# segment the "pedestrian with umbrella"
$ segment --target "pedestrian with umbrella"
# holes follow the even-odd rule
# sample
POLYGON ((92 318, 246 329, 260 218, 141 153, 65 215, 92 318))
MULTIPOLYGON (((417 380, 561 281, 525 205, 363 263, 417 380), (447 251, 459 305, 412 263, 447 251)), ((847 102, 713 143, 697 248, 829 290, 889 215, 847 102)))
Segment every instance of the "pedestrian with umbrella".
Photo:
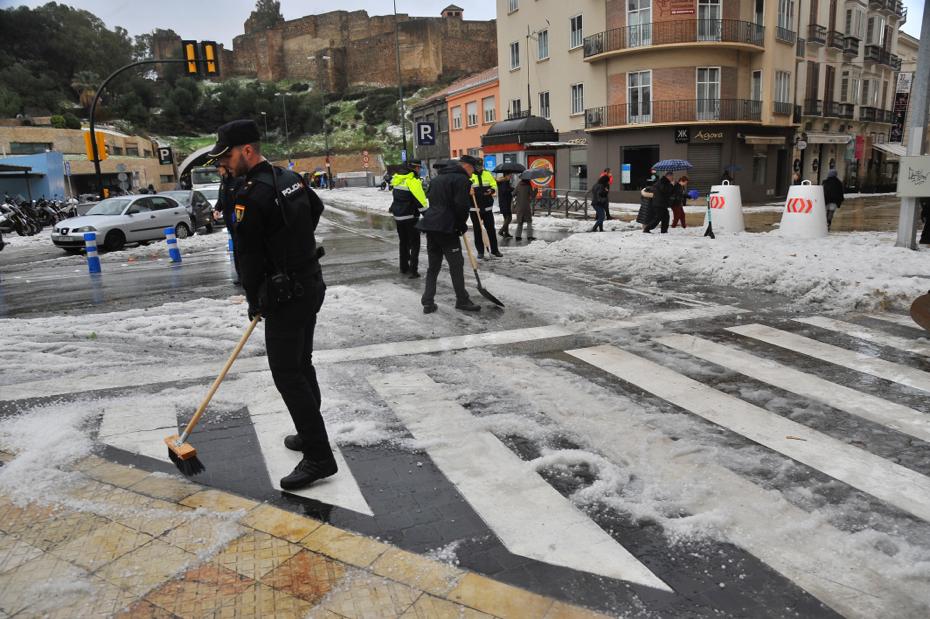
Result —
POLYGON ((654 165, 653 169, 664 174, 656 184, 653 193, 652 204, 653 212, 651 221, 647 225, 642 232, 649 233, 661 224, 661 233, 667 233, 670 219, 669 209, 672 205, 672 200, 675 189, 672 180, 676 170, 687 170, 693 167, 688 161, 678 159, 662 160, 654 165))
POLYGON ((498 189, 499 209, 503 219, 503 224, 498 233, 502 238, 510 238, 513 236, 509 232, 509 226, 512 220, 513 185, 511 184, 512 174, 525 172, 525 168, 522 164, 509 162, 499 165, 492 172, 504 175, 498 181, 498 189))

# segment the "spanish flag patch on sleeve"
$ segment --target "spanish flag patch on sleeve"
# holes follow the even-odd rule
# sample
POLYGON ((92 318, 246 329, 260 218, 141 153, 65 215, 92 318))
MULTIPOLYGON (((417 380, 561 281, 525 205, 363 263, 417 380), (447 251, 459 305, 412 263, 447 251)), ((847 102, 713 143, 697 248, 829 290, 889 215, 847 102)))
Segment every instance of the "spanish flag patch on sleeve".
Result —
POLYGON ((243 222, 244 218, 244 214, 246 209, 245 205, 238 204, 234 206, 235 217, 235 221, 239 223, 243 222))

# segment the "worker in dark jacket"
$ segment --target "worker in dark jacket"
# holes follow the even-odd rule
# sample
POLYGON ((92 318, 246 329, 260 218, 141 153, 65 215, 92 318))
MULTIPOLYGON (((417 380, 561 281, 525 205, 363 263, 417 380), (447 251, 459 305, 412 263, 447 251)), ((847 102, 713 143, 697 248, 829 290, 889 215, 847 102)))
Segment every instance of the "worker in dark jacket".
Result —
POLYGON ((672 204, 672 200, 674 192, 674 187, 672 183, 673 171, 668 171, 656 183, 652 200, 652 218, 650 222, 644 229, 644 233, 651 233, 652 230, 661 223, 661 233, 667 233, 670 219, 669 210, 672 204))
POLYGON ((503 219, 503 224, 498 233, 502 238, 511 238, 512 236, 509 231, 509 226, 512 220, 513 185, 511 183, 511 173, 505 173, 498 181, 498 189, 499 209, 503 219))
POLYGON ((472 302, 466 290, 464 280, 464 260, 459 236, 466 232, 469 213, 472 208, 472 187, 470 179, 475 170, 470 163, 451 162, 441 169, 437 176, 431 181, 427 196, 429 205, 417 224, 417 228, 426 233, 428 266, 422 302, 424 314, 428 314, 438 310, 434 300, 438 276, 444 258, 448 264, 456 297, 456 308, 465 311, 480 311, 480 306, 472 302))
POLYGON ((422 212, 428 205, 419 175, 422 161, 414 159, 407 162, 407 167, 404 174, 399 173, 394 175, 391 181, 393 201, 389 211, 394 217, 399 239, 399 265, 401 273, 410 273, 408 278, 412 279, 420 277, 418 270, 418 259, 420 247, 420 232, 416 227, 417 220, 422 212))
POLYGON ((236 194, 234 205, 240 270, 250 319, 261 318, 265 325, 265 348, 271 375, 298 432, 283 439, 285 447, 303 453, 303 457, 292 472, 280 480, 280 488, 289 491, 305 487, 320 479, 334 475, 338 469, 320 410, 320 389, 312 362, 313 340, 317 316, 324 301, 325 289, 319 259, 322 253, 316 246, 314 234, 324 208, 321 201, 297 173, 272 166, 262 155, 259 129, 253 120, 238 120, 219 127, 217 143, 209 155, 234 175, 244 177, 244 183, 236 194))
POLYGON ((218 191, 216 204, 214 208, 215 218, 222 216, 225 226, 232 241, 232 249, 233 261, 236 275, 234 285, 240 285, 239 265, 238 254, 236 250, 236 231, 234 206, 235 208, 235 197, 244 182, 243 177, 233 177, 226 168, 220 166, 218 169, 221 176, 220 187, 218 191))
POLYGON ((833 218, 836 211, 841 205, 844 199, 843 185, 837 176, 837 171, 834 169, 830 169, 826 178, 822 184, 824 193, 824 197, 828 229, 831 227, 833 218))

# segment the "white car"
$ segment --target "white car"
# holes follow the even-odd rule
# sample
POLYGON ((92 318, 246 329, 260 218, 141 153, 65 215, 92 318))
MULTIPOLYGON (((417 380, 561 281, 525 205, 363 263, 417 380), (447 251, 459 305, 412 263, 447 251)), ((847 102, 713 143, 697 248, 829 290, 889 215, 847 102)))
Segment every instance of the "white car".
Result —
POLYGON ((137 196, 124 196, 105 199, 92 207, 85 215, 60 221, 54 227, 51 237, 53 243, 71 253, 78 253, 84 246, 84 232, 96 232, 98 246, 110 251, 121 250, 126 243, 146 242, 165 238, 164 230, 169 227, 174 228, 177 238, 184 239, 192 233, 190 217, 185 207, 169 197, 145 194, 137 196))

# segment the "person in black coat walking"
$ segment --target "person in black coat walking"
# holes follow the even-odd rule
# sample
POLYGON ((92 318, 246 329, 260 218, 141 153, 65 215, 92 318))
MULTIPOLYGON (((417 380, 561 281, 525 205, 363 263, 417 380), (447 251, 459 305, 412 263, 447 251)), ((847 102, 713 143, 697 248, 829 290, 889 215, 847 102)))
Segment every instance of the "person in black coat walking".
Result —
POLYGON ((511 238, 512 236, 509 232, 509 226, 512 220, 513 187, 511 183, 511 173, 505 173, 498 182, 498 191, 499 209, 503 219, 503 224, 501 228, 498 232, 501 237, 506 238, 511 238))
POLYGON ((661 233, 667 233, 670 219, 669 210, 672 204, 672 200, 674 192, 674 187, 672 183, 673 172, 669 171, 656 183, 652 200, 652 219, 643 231, 648 234, 661 223, 661 233))
POLYGON ((238 252, 236 248, 237 243, 235 211, 235 197, 244 183, 244 177, 234 177, 223 166, 219 166, 221 180, 214 209, 217 217, 221 214, 229 235, 233 241, 233 262, 236 273, 236 277, 233 283, 240 286, 238 252))
POLYGON ((596 217, 596 221, 591 232, 604 231, 603 226, 609 202, 609 190, 610 180, 607 175, 602 175, 594 185, 592 189, 592 205, 595 211, 596 217))
POLYGON ((471 301, 464 283, 464 260, 459 236, 466 232, 473 192, 470 178, 475 169, 467 163, 453 162, 440 170, 438 175, 431 181, 427 194, 429 205, 418 222, 417 228, 426 233, 428 266, 424 290, 421 300, 425 314, 434 313, 438 308, 434 301, 438 276, 444 258, 449 265, 453 286, 456 296, 456 308, 465 311, 479 311, 481 307, 471 301))
POLYGON ((826 213, 828 229, 831 227, 834 215, 837 209, 839 209, 844 199, 843 185, 837 176, 837 171, 834 169, 830 169, 826 178, 822 183, 826 208, 826 213))

